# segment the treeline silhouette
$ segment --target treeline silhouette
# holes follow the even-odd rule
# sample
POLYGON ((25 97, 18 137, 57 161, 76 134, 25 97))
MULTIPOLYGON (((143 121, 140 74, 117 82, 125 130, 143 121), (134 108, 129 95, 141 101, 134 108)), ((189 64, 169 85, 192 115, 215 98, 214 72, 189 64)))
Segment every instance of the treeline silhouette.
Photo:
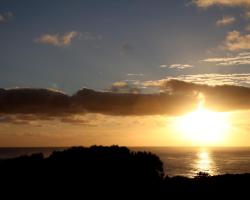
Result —
POLYGON ((250 174, 226 175, 210 176, 205 173, 199 173, 195 178, 179 177, 169 177, 164 175, 163 170, 163 163, 157 156, 149 152, 134 152, 125 147, 111 146, 112 147, 93 146, 88 148, 80 147, 74 147, 61 151, 55 151, 50 156, 45 158, 42 153, 38 154, 28 155, 10 159, 0 160, 0 195, 16 196, 21 197, 43 198, 47 199, 51 198, 86 199, 104 198, 113 199, 120 199, 149 198, 153 199, 168 198, 212 198, 220 196, 227 197, 235 196, 239 198, 241 196, 248 195, 250 183, 250 174))

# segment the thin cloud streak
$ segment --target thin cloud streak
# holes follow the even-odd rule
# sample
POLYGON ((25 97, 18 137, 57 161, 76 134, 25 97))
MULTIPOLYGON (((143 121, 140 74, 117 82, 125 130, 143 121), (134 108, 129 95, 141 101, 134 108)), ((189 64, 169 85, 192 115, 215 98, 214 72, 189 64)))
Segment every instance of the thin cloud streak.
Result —
POLYGON ((229 25, 235 22, 237 20, 232 16, 223 16, 223 18, 218 20, 217 19, 216 25, 220 27, 223 26, 229 25))
MULTIPOLYGON (((152 80, 148 81, 140 82, 140 84, 146 87, 149 87, 160 88, 163 83, 168 80, 175 79, 183 81, 188 82, 199 84, 204 84, 212 86, 217 85, 230 85, 241 86, 250 87, 250 73, 245 73, 237 74, 239 73, 233 74, 218 74, 213 73, 209 74, 204 74, 186 75, 172 76, 168 76, 164 79, 156 80, 152 80)), ((138 82, 137 85, 139 85, 138 82)))
POLYGON ((250 64, 250 52, 242 52, 235 55, 236 56, 224 57, 214 57, 201 60, 200 62, 215 63, 216 65, 223 66, 241 65, 246 65, 250 64))
POLYGON ((213 6, 225 6, 232 7, 239 6, 246 7, 250 7, 250 1, 248 0, 193 0, 192 2, 196 5, 201 8, 207 8, 213 6))
POLYGON ((172 69, 174 68, 181 69, 192 68, 193 66, 194 65, 184 64, 173 64, 168 67, 172 69))
POLYGON ((60 47, 67 46, 69 46, 72 42, 72 41, 75 37, 79 35, 79 33, 75 31, 71 31, 71 32, 66 33, 62 35, 56 34, 44 34, 37 38, 35 40, 36 43, 46 44, 60 47))

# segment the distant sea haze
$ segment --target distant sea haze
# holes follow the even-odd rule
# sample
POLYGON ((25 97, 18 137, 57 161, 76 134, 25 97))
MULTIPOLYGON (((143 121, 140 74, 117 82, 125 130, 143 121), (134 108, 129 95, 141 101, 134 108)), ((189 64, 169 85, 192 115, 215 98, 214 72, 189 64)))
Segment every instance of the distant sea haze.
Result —
MULTIPOLYGON (((250 173, 250 147, 234 148, 223 148, 225 147, 217 148, 205 148, 183 147, 130 147, 130 150, 135 151, 144 151, 151 152, 157 155, 161 159, 164 164, 164 171, 167 176, 179 176, 194 177, 199 172, 205 172, 214 175, 230 173, 231 174, 250 173)), ((35 153, 43 153, 45 157, 49 156, 53 151, 60 151, 66 149, 63 147, 45 147, 43 148, 0 148, 0 159, 7 158, 15 157, 23 155, 29 155, 35 153)))

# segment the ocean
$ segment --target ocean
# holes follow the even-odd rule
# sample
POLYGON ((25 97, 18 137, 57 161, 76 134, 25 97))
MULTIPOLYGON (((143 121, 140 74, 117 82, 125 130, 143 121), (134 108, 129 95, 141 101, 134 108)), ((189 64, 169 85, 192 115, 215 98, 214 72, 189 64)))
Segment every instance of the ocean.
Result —
MULTIPOLYGON (((205 172, 211 175, 225 174, 228 173, 232 174, 245 173, 250 173, 250 147, 224 148, 226 147, 206 148, 184 147, 129 147, 133 151, 144 151, 151 152, 159 156, 159 158, 163 161, 164 165, 164 169, 165 175, 171 176, 180 176, 193 177, 199 172, 205 172)), ((55 150, 60 151, 66 148, 60 147, 55 148, 49 147, 50 148, 45 148, 0 148, 0 159, 7 158, 15 157, 23 155, 28 155, 41 152, 47 157, 55 150)))

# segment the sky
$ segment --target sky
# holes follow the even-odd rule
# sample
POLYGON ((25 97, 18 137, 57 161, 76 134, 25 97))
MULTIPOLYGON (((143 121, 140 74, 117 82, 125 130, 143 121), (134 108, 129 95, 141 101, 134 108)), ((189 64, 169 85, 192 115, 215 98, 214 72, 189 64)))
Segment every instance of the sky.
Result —
POLYGON ((62 146, 99 144, 106 145, 116 144, 131 146, 177 146, 200 145, 194 139, 190 141, 177 129, 181 124, 176 125, 175 120, 194 110, 199 104, 201 94, 205 100, 203 105, 214 112, 227 114, 227 124, 230 128, 223 140, 214 144, 225 146, 249 146, 250 137, 248 117, 250 89, 250 0, 154 0, 129 0, 125 1, 115 0, 104 1, 98 0, 71 1, 61 0, 22 0, 0 0, 0 89, 0 140, 0 146, 62 146))

